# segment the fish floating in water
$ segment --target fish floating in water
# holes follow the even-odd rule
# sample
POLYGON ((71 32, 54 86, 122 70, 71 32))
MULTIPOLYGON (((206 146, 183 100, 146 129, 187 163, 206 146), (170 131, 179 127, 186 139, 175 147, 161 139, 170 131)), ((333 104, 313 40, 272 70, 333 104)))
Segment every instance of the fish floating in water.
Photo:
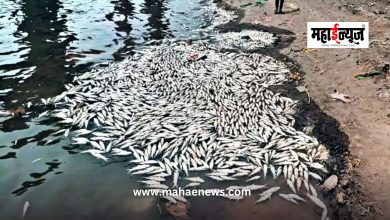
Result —
POLYGON ((25 201, 23 208, 23 214, 22 212, 23 220, 25 216, 29 207, 30 207, 30 202, 29 201, 25 201))

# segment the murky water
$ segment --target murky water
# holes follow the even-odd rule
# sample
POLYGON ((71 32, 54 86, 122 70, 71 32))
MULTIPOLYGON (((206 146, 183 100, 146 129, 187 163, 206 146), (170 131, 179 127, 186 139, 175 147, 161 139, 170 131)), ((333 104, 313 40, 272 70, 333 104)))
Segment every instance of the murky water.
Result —
POLYGON ((177 37, 195 35, 199 34, 196 29, 207 22, 200 9, 205 3, 201 0, 101 0, 0 0, 0 93, 3 99, 2 105, 6 108, 17 106, 40 97, 47 97, 55 95, 63 88, 64 82, 69 82, 74 74, 87 69, 92 66, 114 60, 118 60, 130 53, 135 46, 149 40, 173 36, 177 37))
MULTIPOLYGON (((10 110, 21 106, 29 101, 36 102, 41 98, 52 97, 63 91, 65 83, 70 83, 74 76, 111 61, 120 60, 131 53, 132 49, 150 40, 171 37, 201 36, 197 29, 207 24, 208 18, 201 9, 207 0, 38 0, 0 0, 0 111, 10 110)), ((167 216, 160 217, 154 198, 135 198, 132 194, 132 189, 140 187, 136 179, 126 174, 125 163, 121 162, 105 164, 88 155, 77 154, 77 149, 73 149, 68 138, 50 142, 49 135, 56 128, 51 120, 40 121, 35 119, 44 109, 33 107, 20 117, 0 117, 0 219, 5 220, 22 219, 23 203, 28 200, 31 204, 25 219, 53 220, 70 219, 94 220, 99 219, 171 219, 167 216)), ((275 199, 265 205, 253 206, 254 196, 238 203, 216 198, 191 198, 191 214, 194 219, 250 219, 254 218, 271 219, 284 219, 288 216, 292 219, 312 219, 318 215, 311 208, 297 207, 279 198, 275 199)))

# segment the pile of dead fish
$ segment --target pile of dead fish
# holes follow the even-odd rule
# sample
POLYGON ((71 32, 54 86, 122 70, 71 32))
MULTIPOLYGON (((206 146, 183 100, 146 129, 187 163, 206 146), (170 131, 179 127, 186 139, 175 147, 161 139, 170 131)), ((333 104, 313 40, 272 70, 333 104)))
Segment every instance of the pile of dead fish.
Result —
POLYGON ((278 39, 274 34, 267 32, 260 31, 254 30, 242 30, 239 32, 232 32, 222 33, 216 36, 216 45, 223 48, 227 49, 254 50, 270 46, 278 39))
MULTIPOLYGON (((322 162, 328 158, 328 150, 314 138, 294 128, 295 101, 269 89, 269 86, 282 85, 288 81, 287 75, 289 71, 283 63, 277 61, 271 57, 259 54, 222 52, 216 46, 204 41, 196 41, 190 45, 180 42, 171 42, 139 48, 134 55, 119 63, 114 63, 104 68, 99 68, 75 78, 73 83, 66 86, 66 91, 60 95, 43 101, 47 105, 55 105, 55 110, 48 113, 48 116, 58 118, 65 128, 57 132, 72 138, 73 144, 88 148, 85 152, 107 162, 114 157, 127 157, 132 166, 127 170, 133 175, 144 175, 143 182, 147 188, 162 189, 181 186, 192 187, 200 185, 205 180, 193 174, 200 171, 205 172, 208 178, 218 181, 230 181, 245 178, 249 181, 258 181, 271 177, 276 179, 283 175, 293 194, 278 194, 283 198, 296 203, 305 200, 298 194, 304 186, 308 198, 323 208, 323 219, 327 216, 326 206, 317 198, 316 190, 310 183, 311 178, 321 180, 320 174, 327 171, 322 162), (187 58, 196 54, 202 54, 203 59, 192 61, 187 58)), ((269 199, 280 187, 272 187, 260 194, 259 202, 269 199)), ((263 189, 264 185, 253 184, 245 187, 252 190, 263 189)), ((238 195, 230 199, 242 199, 238 195)))
POLYGON ((218 26, 223 25, 229 22, 238 18, 237 14, 233 11, 225 10, 215 4, 210 2, 211 3, 206 4, 204 8, 204 11, 207 13, 212 13, 213 15, 211 24, 207 27, 207 30, 213 30, 218 26))
MULTIPOLYGON (((290 188, 296 193, 303 185, 311 195, 315 195, 315 189, 309 184, 309 177, 321 179, 317 173, 326 171, 321 162, 327 158, 327 150, 314 138, 294 129, 294 120, 293 116, 296 103, 292 100, 268 89, 270 85, 280 85, 287 81, 287 67, 270 57, 258 54, 234 53, 221 53, 209 48, 205 42, 198 42, 191 45, 179 43, 141 48, 135 55, 120 63, 114 63, 107 67, 89 72, 75 78, 74 83, 66 86, 68 90, 53 99, 44 100, 45 104, 53 104, 58 107, 49 115, 60 119, 59 123, 66 125, 66 129, 59 131, 71 136, 74 144, 90 146, 91 149, 85 151, 100 159, 107 161, 112 156, 125 156, 135 166, 129 169, 129 173, 147 175, 145 182, 147 187, 165 189, 170 187, 165 184, 167 177, 174 176, 174 186, 178 185, 179 176, 190 176, 191 171, 206 171, 209 178, 219 181, 230 180, 247 177, 251 180, 265 179, 269 173, 276 179, 283 174, 290 188), (207 58, 192 63, 186 58, 193 53, 203 53, 207 58)), ((189 186, 199 186, 201 181, 197 178, 189 186)), ((269 198, 272 194, 266 193, 264 198, 269 198)))

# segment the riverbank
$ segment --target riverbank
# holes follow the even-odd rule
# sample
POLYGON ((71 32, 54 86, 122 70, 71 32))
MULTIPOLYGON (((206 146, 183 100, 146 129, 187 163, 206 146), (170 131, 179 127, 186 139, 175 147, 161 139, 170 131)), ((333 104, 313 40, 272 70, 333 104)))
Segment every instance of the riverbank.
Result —
POLYGON ((237 23, 248 25, 261 25, 264 30, 277 31, 282 38, 282 45, 279 50, 280 54, 296 61, 301 67, 300 71, 305 73, 304 80, 311 98, 325 113, 339 121, 341 130, 349 136, 349 149, 352 156, 346 161, 349 168, 343 175, 348 178, 341 179, 342 188, 347 188, 340 205, 344 204, 351 209, 351 216, 356 219, 364 218, 369 219, 384 219, 390 216, 390 186, 386 183, 390 181, 390 173, 387 168, 390 163, 389 154, 390 128, 388 103, 385 91, 390 80, 385 77, 371 78, 360 80, 355 79, 354 75, 389 62, 390 35, 387 31, 390 27, 385 1, 377 1, 371 6, 362 3, 358 9, 353 11, 351 5, 357 5, 356 1, 305 1, 297 0, 285 2, 286 15, 273 15, 274 1, 268 1, 262 6, 250 6, 243 9, 239 7, 249 1, 243 0, 223 0, 231 8, 236 9, 241 16, 237 23), (370 21, 370 49, 346 49, 342 50, 332 49, 306 50, 306 22, 311 21, 370 21), (348 104, 332 100, 330 95, 335 89, 352 97, 353 101, 348 104), (289 39, 287 43, 283 46, 283 39, 289 39), (383 11, 379 13, 374 13, 378 8, 383 11))

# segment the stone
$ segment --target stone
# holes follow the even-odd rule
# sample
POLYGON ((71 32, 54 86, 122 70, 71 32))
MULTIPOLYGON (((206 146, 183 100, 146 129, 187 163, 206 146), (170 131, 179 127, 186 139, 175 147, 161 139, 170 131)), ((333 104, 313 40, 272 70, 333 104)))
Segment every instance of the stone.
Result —
POLYGON ((335 175, 330 176, 327 180, 326 179, 322 186, 325 190, 329 191, 333 189, 337 186, 338 181, 338 177, 335 175))

